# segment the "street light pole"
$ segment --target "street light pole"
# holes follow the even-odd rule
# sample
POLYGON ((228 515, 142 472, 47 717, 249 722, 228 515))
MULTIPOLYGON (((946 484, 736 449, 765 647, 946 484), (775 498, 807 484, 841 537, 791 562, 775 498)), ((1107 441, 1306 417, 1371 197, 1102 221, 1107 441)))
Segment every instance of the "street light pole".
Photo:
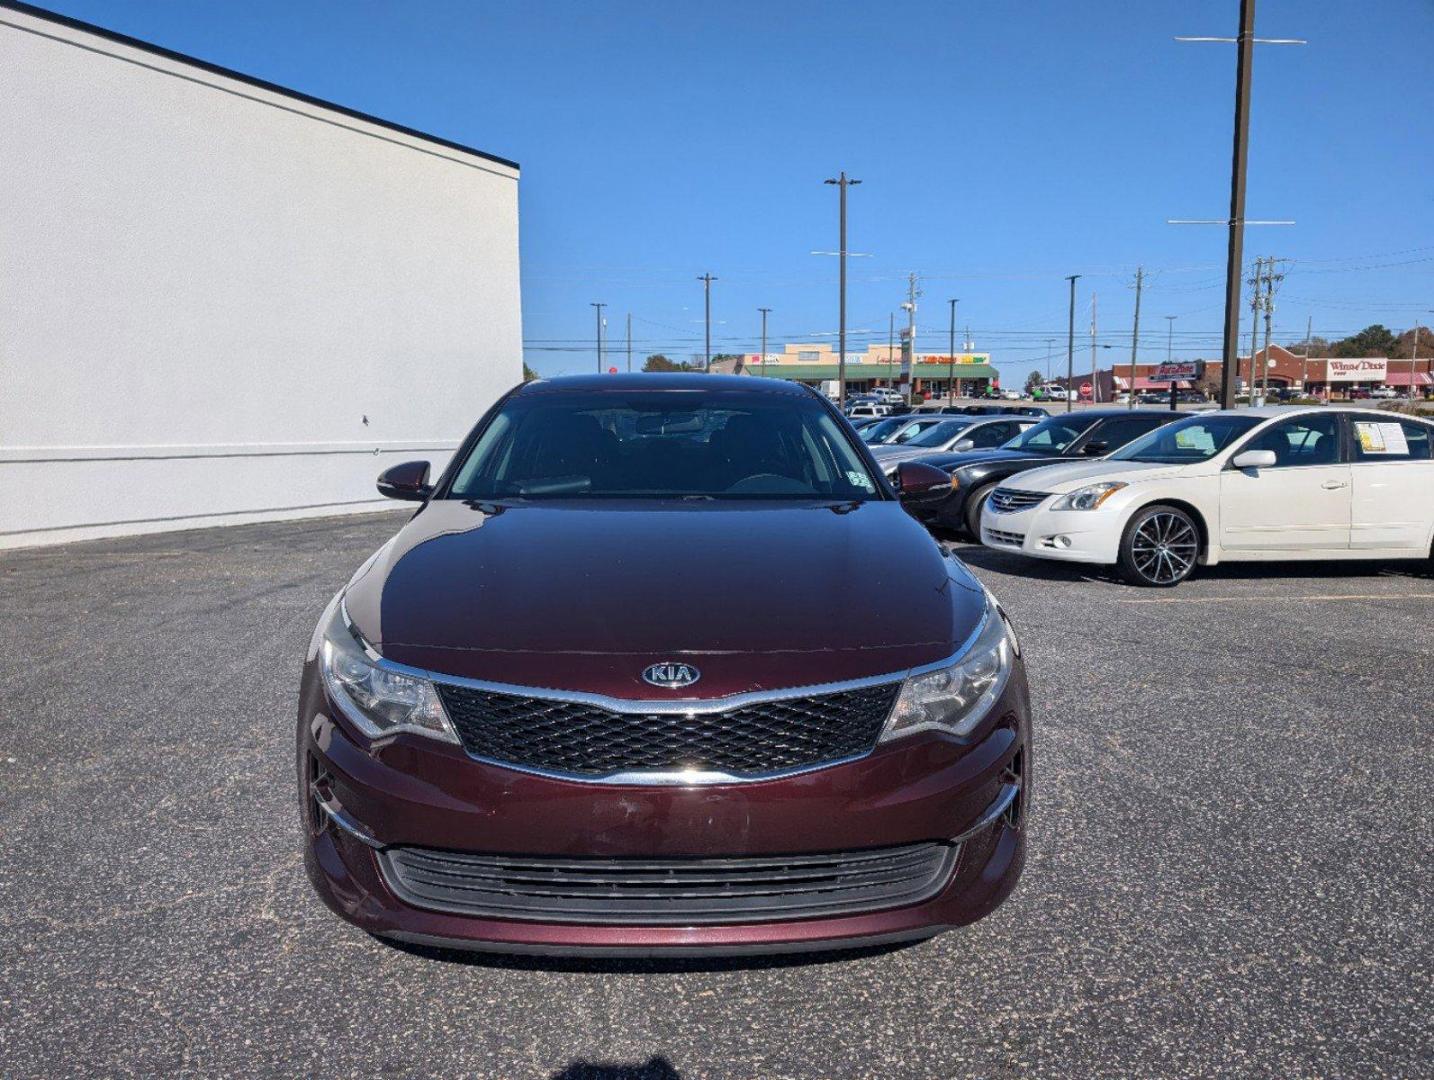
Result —
POLYGON ((823 183, 839 186, 839 313, 838 406, 844 410, 846 398, 846 276, 847 241, 847 188, 852 185, 861 184, 861 180, 849 179, 843 170, 837 179, 827 179, 823 183))
POLYGON ((1066 278, 1070 284, 1069 323, 1068 327, 1067 382, 1065 387, 1066 409, 1068 413, 1072 411, 1072 404, 1070 396, 1070 386, 1073 381, 1074 320, 1075 296, 1076 282, 1081 275, 1071 275, 1066 278))
POLYGON ((710 373, 711 357, 711 319, 710 288, 712 281, 719 280, 708 272, 696 278, 704 283, 705 328, 704 349, 704 371, 710 373))
POLYGON ((955 322, 958 299, 950 299, 950 329, 948 367, 948 400, 954 405, 956 396, 955 389, 955 377, 954 373, 955 363, 955 322))
POLYGON ((604 369, 603 358, 603 321, 602 312, 607 305, 603 303, 591 302, 590 306, 594 307, 596 316, 596 337, 597 371, 600 375, 604 369))
POLYGON ((761 325, 761 373, 764 378, 766 375, 767 333, 767 320, 771 309, 763 307, 758 309, 762 316, 761 325))

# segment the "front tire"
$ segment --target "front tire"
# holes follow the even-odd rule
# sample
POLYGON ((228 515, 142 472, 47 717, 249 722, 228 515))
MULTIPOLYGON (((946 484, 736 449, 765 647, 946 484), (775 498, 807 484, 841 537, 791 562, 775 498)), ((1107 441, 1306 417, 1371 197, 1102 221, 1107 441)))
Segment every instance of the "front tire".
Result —
POLYGON ((998 485, 997 483, 990 483, 975 490, 967 500, 963 516, 965 528, 969 536, 977 543, 981 543, 980 528, 981 517, 985 504, 998 485))
POLYGON ((1200 531, 1190 514, 1174 506, 1158 504, 1141 509, 1126 526, 1119 549, 1118 569, 1125 581, 1139 587, 1163 588, 1172 587, 1185 580, 1194 569, 1200 550, 1200 531))

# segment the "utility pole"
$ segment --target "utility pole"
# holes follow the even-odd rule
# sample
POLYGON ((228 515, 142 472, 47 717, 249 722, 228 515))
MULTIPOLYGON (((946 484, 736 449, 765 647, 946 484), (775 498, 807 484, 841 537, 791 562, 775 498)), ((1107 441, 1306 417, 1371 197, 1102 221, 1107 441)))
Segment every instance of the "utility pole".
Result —
MULTIPOLYGON (((1416 315, 1414 330, 1410 368, 1410 380, 1408 397, 1411 403, 1415 400, 1415 388, 1417 376, 1417 370, 1419 335, 1421 329, 1419 316, 1416 315)), ((1308 344, 1305 351, 1308 355, 1308 344)))
POLYGON ((761 314, 761 376, 766 377, 767 335, 767 322, 769 313, 772 309, 763 307, 758 309, 761 314))
POLYGON ((894 387, 894 311, 889 316, 888 372, 888 385, 894 387))
POLYGON ((847 190, 850 185, 860 184, 861 180, 849 179, 843 170, 837 179, 827 179, 823 183, 839 186, 839 352, 838 371, 839 391, 838 406, 844 410, 846 397, 846 276, 847 240, 847 190))
POLYGON ((603 353, 603 310, 607 305, 603 303, 591 302, 590 306, 594 307, 596 315, 596 335, 597 373, 602 374, 604 370, 603 353))
POLYGON ((626 317, 626 371, 631 374, 632 366, 632 317, 630 311, 626 317))
POLYGON ((1130 383, 1128 395, 1128 407, 1134 409, 1136 396, 1135 392, 1137 356, 1141 296, 1143 284, 1143 267, 1138 267, 1136 275, 1134 321, 1132 341, 1130 376, 1130 383))
MULTIPOLYGON (((1303 354, 1301 388, 1301 396, 1309 397, 1308 384, 1308 368, 1312 330, 1312 316, 1308 316, 1307 321, 1307 330, 1304 342, 1303 354)), ((1417 328, 1416 331, 1416 344, 1415 351, 1417 356, 1417 328)))
POLYGON ((1273 296, 1278 283, 1283 280, 1283 274, 1274 274, 1276 259, 1272 256, 1266 259, 1265 292, 1263 302, 1265 329, 1265 340, 1264 355, 1261 366, 1261 399, 1262 403, 1267 399, 1270 361, 1271 333, 1272 313, 1274 309, 1273 296))
POLYGON ((1097 378, 1097 295, 1093 290, 1091 298, 1091 315, 1090 334, 1091 356, 1091 399, 1093 404, 1099 402, 1099 390, 1097 378))
POLYGON ((1241 0, 1240 26, 1237 44, 1236 92, 1227 260, 1223 361, 1221 385, 1221 408, 1231 409, 1234 403, 1235 369, 1238 362, 1238 337, 1244 225, 1255 14, 1255 0, 1241 0))
POLYGON ((1071 275, 1066 278, 1070 284, 1067 367, 1067 380, 1065 388, 1066 408, 1067 413, 1072 412, 1071 391, 1073 380, 1074 316, 1075 296, 1075 283, 1081 275, 1071 275))
MULTIPOLYGON (((916 327, 915 316, 917 299, 922 293, 917 284, 918 278, 914 271, 908 274, 908 300, 902 305, 908 313, 907 342, 913 368, 915 361, 915 341, 916 327)), ((910 393, 908 392, 908 405, 910 402, 910 393)), ((914 372, 911 385, 914 386, 914 372)))
MULTIPOLYGON (((1168 328, 1167 343, 1167 362, 1171 361, 1173 357, 1173 322, 1178 316, 1170 315, 1165 316, 1168 328)), ((1170 406, 1173 411, 1177 408, 1177 397, 1175 383, 1172 381, 1170 385, 1171 393, 1171 397, 1170 406)))
POLYGON ((1251 348, 1249 375, 1249 386, 1247 394, 1247 405, 1253 405, 1255 398, 1254 390, 1257 359, 1259 316, 1262 304, 1261 290, 1263 282, 1263 259, 1257 256, 1253 277, 1249 280, 1254 289, 1251 301, 1252 315, 1251 348))
POLYGON ((948 366, 948 399, 953 405, 956 397, 955 388, 955 327, 956 307, 959 299, 950 299, 950 328, 948 366))
POLYGON ((710 372, 711 356, 711 317, 710 288, 712 281, 719 280, 708 272, 696 278, 704 283, 705 326, 704 353, 705 358, 704 371, 710 372))

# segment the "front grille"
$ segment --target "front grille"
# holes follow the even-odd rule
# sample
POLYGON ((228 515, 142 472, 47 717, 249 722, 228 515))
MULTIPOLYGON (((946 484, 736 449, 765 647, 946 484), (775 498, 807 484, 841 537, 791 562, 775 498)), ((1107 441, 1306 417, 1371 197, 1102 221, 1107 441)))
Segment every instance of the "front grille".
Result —
POLYGON ((629 858, 561 858, 474 854, 410 847, 387 848, 379 858, 389 885, 400 898, 415 906, 473 916, 567 922, 645 925, 688 925, 757 922, 859 913, 918 903, 937 893, 950 877, 960 845, 928 842, 880 849, 825 854, 750 857, 641 859, 629 858))
POLYGON ((466 750, 472 755, 517 766, 582 777, 597 777, 636 771, 711 771, 743 777, 807 768, 870 752, 898 693, 899 681, 855 690, 750 703, 715 713, 665 713, 619 712, 591 704, 504 693, 439 683, 437 689, 466 750))
POLYGON ((1025 534, 994 529, 987 527, 984 531, 984 536, 989 542, 1019 547, 1023 546, 1025 539, 1025 534))
POLYGON ((1046 499, 1050 493, 1019 490, 1002 487, 996 489, 989 498, 987 505, 994 513, 1006 513, 1024 510, 1036 505, 1046 499))

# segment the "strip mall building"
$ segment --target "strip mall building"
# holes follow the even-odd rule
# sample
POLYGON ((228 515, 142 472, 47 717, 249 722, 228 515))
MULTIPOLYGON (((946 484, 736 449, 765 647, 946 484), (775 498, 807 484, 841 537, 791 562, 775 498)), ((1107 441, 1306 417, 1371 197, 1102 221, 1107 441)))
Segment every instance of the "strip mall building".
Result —
MULTIPOLYGON (((989 388, 999 386, 999 374, 990 361, 989 352, 962 352, 955 355, 953 364, 951 354, 915 354, 911 374, 913 393, 934 397, 945 397, 953 374, 958 396, 979 396, 989 388)), ((713 369, 793 380, 816 386, 839 377, 839 354, 829 344, 787 344, 783 351, 744 355, 740 360, 714 363, 713 369)), ((901 380, 901 346, 871 345, 862 353, 848 352, 846 356, 846 388, 848 393, 862 392, 881 386, 898 387, 901 380)))

